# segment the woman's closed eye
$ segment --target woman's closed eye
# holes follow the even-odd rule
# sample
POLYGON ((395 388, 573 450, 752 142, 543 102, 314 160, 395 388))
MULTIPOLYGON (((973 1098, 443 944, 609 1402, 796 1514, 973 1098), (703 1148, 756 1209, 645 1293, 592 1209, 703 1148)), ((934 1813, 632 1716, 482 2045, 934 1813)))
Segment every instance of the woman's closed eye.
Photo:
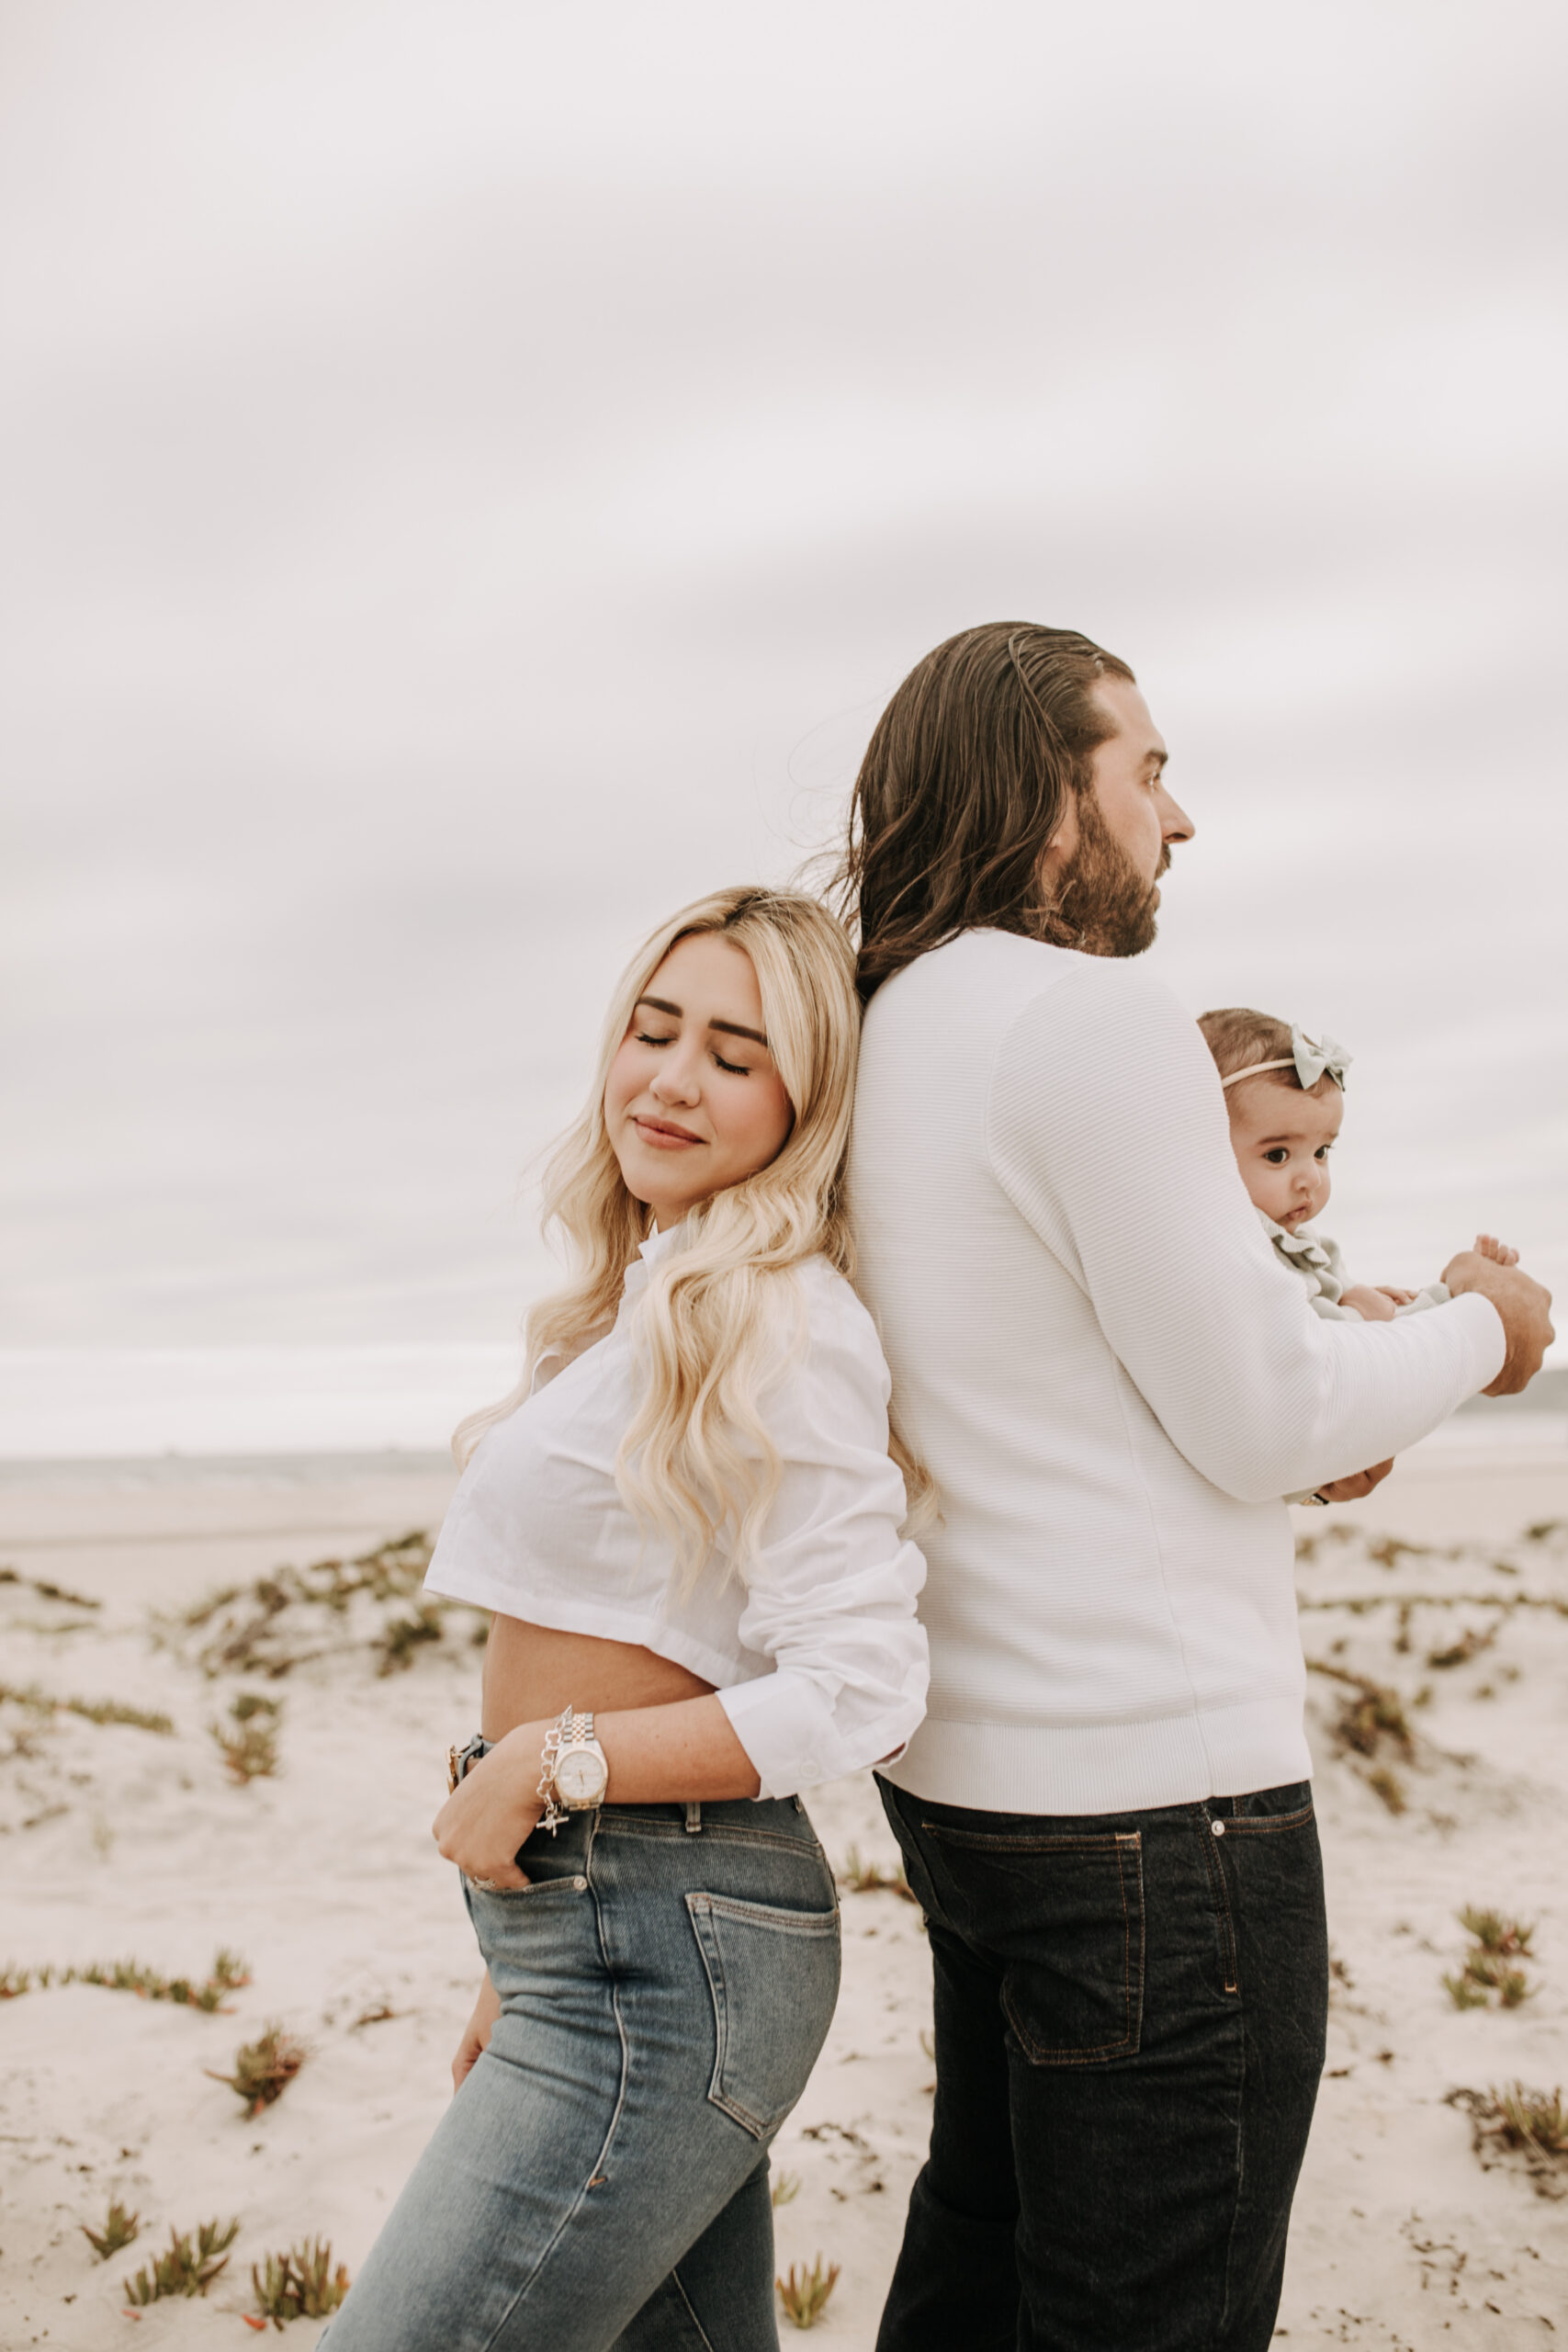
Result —
MULTIPOLYGON (((634 1035, 635 1042, 645 1046, 660 1047, 678 1042, 679 1032, 661 1035, 637 1030, 634 1035)), ((731 1063, 713 1048, 713 1058, 717 1068, 728 1074, 749 1076, 755 1074, 751 1066, 731 1063)))

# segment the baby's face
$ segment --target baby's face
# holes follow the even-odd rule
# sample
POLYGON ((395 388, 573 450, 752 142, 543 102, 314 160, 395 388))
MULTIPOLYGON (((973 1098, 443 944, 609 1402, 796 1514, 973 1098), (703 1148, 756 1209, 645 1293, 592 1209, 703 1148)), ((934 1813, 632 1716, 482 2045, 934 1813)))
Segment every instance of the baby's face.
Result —
POLYGON ((1269 1074, 1241 1079, 1226 1094, 1233 1148, 1248 1193, 1255 1205, 1291 1232, 1315 1216, 1327 1203, 1331 1188, 1327 1159, 1341 1125, 1344 1097, 1336 1080, 1325 1075, 1310 1092, 1269 1074))

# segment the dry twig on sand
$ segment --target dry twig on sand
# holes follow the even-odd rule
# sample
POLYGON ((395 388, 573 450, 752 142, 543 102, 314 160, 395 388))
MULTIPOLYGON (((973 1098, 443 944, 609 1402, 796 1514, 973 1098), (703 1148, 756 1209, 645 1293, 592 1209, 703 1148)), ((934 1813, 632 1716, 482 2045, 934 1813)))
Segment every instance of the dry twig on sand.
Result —
POLYGON ((121 1724, 165 1736, 173 1735, 175 1727, 172 1718, 165 1712, 146 1710, 114 1699, 87 1700, 77 1697, 62 1697, 43 1691, 38 1685, 15 1686, 0 1684, 0 1702, 18 1704, 39 1715, 51 1719, 57 1713, 66 1713, 100 1725, 121 1724))
POLYGON ((1501 2089, 1490 2086, 1485 2093, 1461 2087, 1449 2094, 1447 2103, 1467 2113, 1471 2119, 1472 2149, 1485 2169, 1499 2164, 1516 2165, 1525 2172, 1540 2195, 1555 2199, 1568 2196, 1568 2110, 1561 2086, 1550 2092, 1530 2088, 1517 2080, 1501 2089))
POLYGON ((903 1864, 899 1861, 890 1872, 877 1863, 863 1861, 858 1846, 851 1845, 847 1850, 843 1870, 838 1873, 838 1883, 849 1893, 891 1892, 917 1906, 919 1900, 908 1884, 903 1864))
POLYGON ((1393 1814, 1402 1814, 1407 1806, 1404 1784, 1390 1766, 1378 1761, 1381 1745, 1386 1739, 1406 1761, 1413 1757, 1415 1746, 1404 1702, 1395 1690, 1328 1661, 1309 1657, 1306 1661, 1309 1669, 1341 1684, 1347 1690, 1332 1732, 1340 1753, 1353 1753, 1375 1765, 1366 1776, 1367 1783, 1393 1814))

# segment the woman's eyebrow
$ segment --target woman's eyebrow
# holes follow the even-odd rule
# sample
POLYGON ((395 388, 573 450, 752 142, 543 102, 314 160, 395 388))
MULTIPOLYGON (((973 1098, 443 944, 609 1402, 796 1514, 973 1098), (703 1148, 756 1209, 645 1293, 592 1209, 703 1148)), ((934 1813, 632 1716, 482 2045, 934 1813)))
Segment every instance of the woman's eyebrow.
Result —
MULTIPOLYGON (((768 1042, 765 1034, 747 1026, 721 1019, 714 1019, 706 1023, 708 1030, 743 1036, 767 1048, 768 1042)), ((670 1001, 644 994, 637 1002, 677 1019, 683 1018, 682 1007, 670 1001)))

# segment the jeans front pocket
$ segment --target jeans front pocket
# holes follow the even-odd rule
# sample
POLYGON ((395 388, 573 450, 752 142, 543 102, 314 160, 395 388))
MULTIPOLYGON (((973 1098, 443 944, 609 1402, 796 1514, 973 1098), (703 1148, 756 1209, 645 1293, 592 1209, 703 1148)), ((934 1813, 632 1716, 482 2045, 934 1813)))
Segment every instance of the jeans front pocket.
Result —
POLYGON ((1039 2066, 1090 2065, 1137 2053, 1141 2040, 1145 1958, 1145 1918, 1141 1834, 1135 1831, 987 1833, 927 1821, 921 1825, 946 1878, 944 1906, 1002 1966, 1002 2006, 1025 2058, 1039 2066))
POLYGON ((716 2058, 707 2098, 758 2140, 770 2137, 797 2100, 826 2034, 837 1996, 840 1964, 839 1910, 797 1911, 705 1892, 691 1892, 684 1896, 712 1996, 716 2030, 716 2058))

